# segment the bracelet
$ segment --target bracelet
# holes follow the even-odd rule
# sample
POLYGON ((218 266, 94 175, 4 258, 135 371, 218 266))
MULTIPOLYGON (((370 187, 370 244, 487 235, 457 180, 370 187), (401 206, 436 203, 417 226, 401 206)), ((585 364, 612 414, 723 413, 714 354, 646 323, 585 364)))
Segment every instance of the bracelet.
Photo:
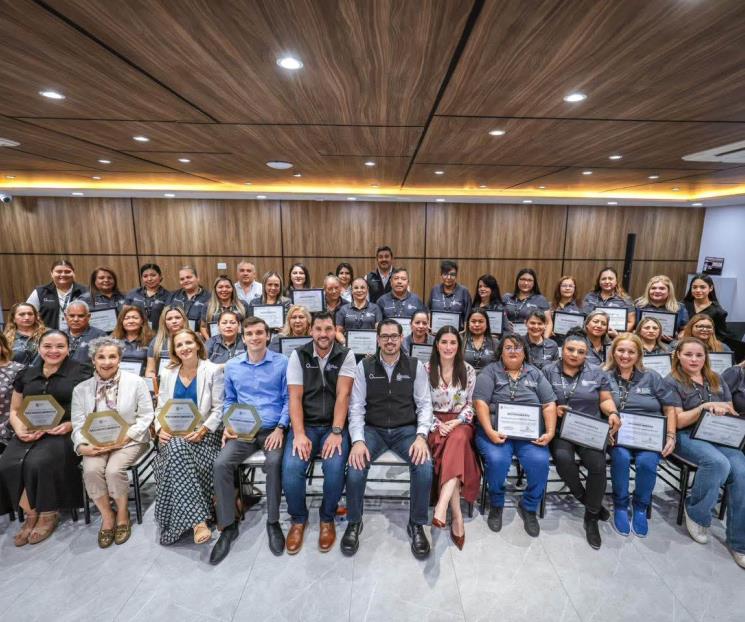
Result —
POLYGON ((673 438, 673 440, 676 436, 676 434, 674 433, 667 433, 666 436, 668 438, 673 438))

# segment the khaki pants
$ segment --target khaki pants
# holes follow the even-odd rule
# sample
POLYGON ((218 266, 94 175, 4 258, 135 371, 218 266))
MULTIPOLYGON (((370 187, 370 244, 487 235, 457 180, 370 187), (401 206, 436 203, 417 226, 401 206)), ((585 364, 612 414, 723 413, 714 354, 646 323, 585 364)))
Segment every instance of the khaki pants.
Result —
POLYGON ((107 495, 115 499, 127 497, 129 493, 129 481, 127 471, 128 467, 135 463, 149 448, 149 443, 138 443, 98 456, 83 456, 83 478, 88 495, 91 499, 96 500, 107 495))

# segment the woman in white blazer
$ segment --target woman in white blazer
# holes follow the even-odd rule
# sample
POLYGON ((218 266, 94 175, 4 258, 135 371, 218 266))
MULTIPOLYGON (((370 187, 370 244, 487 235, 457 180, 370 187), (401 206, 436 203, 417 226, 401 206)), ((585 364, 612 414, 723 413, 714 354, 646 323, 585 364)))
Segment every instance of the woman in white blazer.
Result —
POLYGON ((131 533, 131 523, 128 507, 129 483, 127 469, 133 464, 148 450, 151 438, 149 429, 154 417, 153 404, 145 381, 137 375, 119 369, 123 351, 123 342, 106 335, 93 340, 89 345, 89 352, 95 371, 93 377, 77 385, 74 390, 71 403, 72 443, 77 454, 83 456, 83 479, 89 496, 93 499, 101 514, 102 521, 98 536, 98 543, 101 548, 107 548, 113 543, 122 544, 128 540, 131 533), (89 413, 114 410, 129 426, 123 440, 111 446, 98 446, 90 442, 82 433, 89 413), (111 502, 113 498, 117 512, 112 511, 111 502))
POLYGON ((161 373, 155 424, 159 439, 158 455, 153 462, 157 485, 155 517, 160 529, 160 544, 171 544, 179 540, 186 531, 193 530, 195 543, 200 544, 211 540, 211 532, 206 522, 214 517, 213 498, 213 464, 220 450, 222 413, 224 397, 224 382, 222 366, 208 361, 205 346, 196 333, 188 329, 182 329, 175 333, 170 343, 170 363, 161 373), (196 405, 201 417, 201 423, 196 430, 184 436, 173 436, 161 427, 157 417, 170 399, 190 400, 196 405))

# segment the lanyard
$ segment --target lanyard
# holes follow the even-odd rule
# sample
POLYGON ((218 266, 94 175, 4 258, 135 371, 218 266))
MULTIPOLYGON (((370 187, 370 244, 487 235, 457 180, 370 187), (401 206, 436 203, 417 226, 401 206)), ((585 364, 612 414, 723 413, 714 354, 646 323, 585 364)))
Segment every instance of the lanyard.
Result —
POLYGON ((509 384, 510 398, 511 401, 515 401, 520 379, 523 373, 523 368, 521 365, 520 372, 518 377, 515 381, 507 370, 505 370, 509 384))
POLYGON ((703 403, 713 401, 713 398, 709 383, 705 378, 704 380, 704 388, 706 392, 708 399, 704 401, 704 397, 701 393, 698 386, 694 381, 693 385, 694 389, 699 399, 699 405, 705 404, 703 403))
POLYGON ((633 377, 633 371, 632 374, 632 379, 628 381, 624 379, 616 372, 615 375, 619 390, 619 410, 623 411, 625 407, 628 400, 628 396, 632 385, 633 377))
POLYGON ((562 391, 566 404, 569 405, 572 398, 576 391, 578 385, 584 372, 584 366, 576 376, 567 394, 567 386, 565 382, 565 375, 563 371, 559 371, 560 378, 562 387, 562 391))

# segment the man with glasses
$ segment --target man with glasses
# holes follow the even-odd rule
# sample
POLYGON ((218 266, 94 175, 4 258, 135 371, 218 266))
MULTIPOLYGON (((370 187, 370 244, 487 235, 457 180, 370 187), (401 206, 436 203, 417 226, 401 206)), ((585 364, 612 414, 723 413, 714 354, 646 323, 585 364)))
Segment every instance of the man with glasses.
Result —
POLYGON ((418 560, 429 556, 430 545, 422 527, 428 523, 428 508, 433 472, 427 437, 433 418, 428 378, 422 363, 401 353, 402 326, 392 319, 383 319, 377 327, 378 354, 364 359, 357 365, 349 412, 349 430, 352 443, 346 483, 348 511, 348 525, 341 542, 341 551, 346 555, 354 555, 358 549, 362 520, 365 488, 370 464, 389 448, 410 465, 410 514, 407 531, 411 541, 411 551, 418 560))
POLYGON ((427 305, 431 312, 451 312, 460 314, 460 329, 464 328, 464 323, 472 305, 472 300, 469 292, 465 287, 457 283, 458 263, 452 260, 443 260, 440 265, 442 283, 433 287, 431 291, 427 305))

